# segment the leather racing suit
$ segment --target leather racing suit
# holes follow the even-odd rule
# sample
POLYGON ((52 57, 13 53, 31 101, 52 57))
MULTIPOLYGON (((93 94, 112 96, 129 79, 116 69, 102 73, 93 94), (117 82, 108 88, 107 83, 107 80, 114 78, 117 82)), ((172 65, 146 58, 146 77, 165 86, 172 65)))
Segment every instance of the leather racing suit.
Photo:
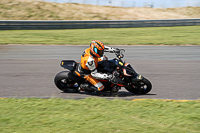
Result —
MULTIPOLYGON (((107 60, 107 57, 105 56, 99 58, 97 57, 92 56, 90 52, 90 48, 87 48, 83 53, 81 56, 81 61, 76 72, 75 70, 75 72, 77 75, 82 77, 88 81, 94 86, 96 87, 96 91, 101 91, 104 89, 104 85, 98 80, 108 80, 112 78, 112 74, 109 74, 97 72, 98 61, 99 62, 105 60, 107 60)), ((113 53, 116 49, 111 47, 105 46, 105 52, 109 52, 113 53)))

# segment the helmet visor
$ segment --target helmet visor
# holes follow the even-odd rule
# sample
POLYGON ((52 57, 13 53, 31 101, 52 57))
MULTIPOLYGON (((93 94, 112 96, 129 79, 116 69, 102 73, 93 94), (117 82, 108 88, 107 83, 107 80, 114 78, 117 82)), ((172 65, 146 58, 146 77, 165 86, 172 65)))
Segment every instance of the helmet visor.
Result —
POLYGON ((103 50, 99 50, 95 47, 97 46, 94 46, 94 52, 100 56, 101 57, 102 57, 104 53, 104 48, 103 50))
POLYGON ((103 56, 104 52, 104 50, 98 50, 98 54, 101 58, 103 56))

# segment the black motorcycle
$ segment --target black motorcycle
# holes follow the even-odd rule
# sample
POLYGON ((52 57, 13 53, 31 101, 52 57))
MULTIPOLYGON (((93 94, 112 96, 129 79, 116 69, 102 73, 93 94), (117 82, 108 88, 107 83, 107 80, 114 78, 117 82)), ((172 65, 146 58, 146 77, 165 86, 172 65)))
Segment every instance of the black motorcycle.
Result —
MULTIPOLYGON (((152 87, 152 85, 150 81, 141 75, 137 73, 136 72, 129 63, 125 63, 122 59, 124 57, 123 53, 126 50, 122 49, 118 49, 118 52, 114 52, 117 58, 115 58, 111 60, 106 60, 99 62, 98 61, 98 66, 97 68, 98 72, 107 73, 113 74, 112 79, 108 80, 100 80, 105 87, 106 88, 102 91, 105 92, 115 93, 117 92, 123 87, 128 91, 135 94, 146 94, 151 91, 152 87)), ((76 75, 75 72, 76 67, 78 67, 79 63, 73 60, 62 60, 60 65, 65 69, 67 69, 70 71, 63 71, 57 74, 54 79, 54 82, 58 89, 59 89, 64 92, 74 92, 74 93, 82 91, 89 92, 93 92, 95 91, 90 88, 92 86, 89 82, 79 76, 76 75), (84 89, 80 88, 85 85, 88 85, 84 89)))

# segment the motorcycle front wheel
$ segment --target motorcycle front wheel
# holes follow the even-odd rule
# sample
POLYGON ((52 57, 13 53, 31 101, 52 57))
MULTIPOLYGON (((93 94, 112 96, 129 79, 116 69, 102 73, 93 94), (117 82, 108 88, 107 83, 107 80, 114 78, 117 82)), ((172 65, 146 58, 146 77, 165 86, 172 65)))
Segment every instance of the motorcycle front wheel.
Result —
POLYGON ((78 89, 78 84, 69 78, 72 73, 68 71, 63 71, 59 73, 55 76, 54 81, 55 84, 58 89, 64 92, 70 93, 74 93, 79 92, 78 89))
POLYGON ((127 86, 126 89, 127 90, 132 93, 142 95, 142 94, 146 94, 151 91, 152 87, 152 85, 150 81, 148 79, 144 78, 140 81, 136 81, 138 82, 131 83, 129 89, 127 86))

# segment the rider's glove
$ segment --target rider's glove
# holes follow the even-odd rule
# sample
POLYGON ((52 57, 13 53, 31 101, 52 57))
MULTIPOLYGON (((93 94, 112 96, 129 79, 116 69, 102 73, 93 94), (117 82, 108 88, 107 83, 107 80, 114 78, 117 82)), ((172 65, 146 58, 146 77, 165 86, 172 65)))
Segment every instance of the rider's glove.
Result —
POLYGON ((118 53, 120 53, 120 49, 116 48, 115 47, 115 52, 118 53))
POLYGON ((105 46, 104 52, 116 53, 120 53, 120 50, 118 48, 108 47, 110 46, 105 46))

